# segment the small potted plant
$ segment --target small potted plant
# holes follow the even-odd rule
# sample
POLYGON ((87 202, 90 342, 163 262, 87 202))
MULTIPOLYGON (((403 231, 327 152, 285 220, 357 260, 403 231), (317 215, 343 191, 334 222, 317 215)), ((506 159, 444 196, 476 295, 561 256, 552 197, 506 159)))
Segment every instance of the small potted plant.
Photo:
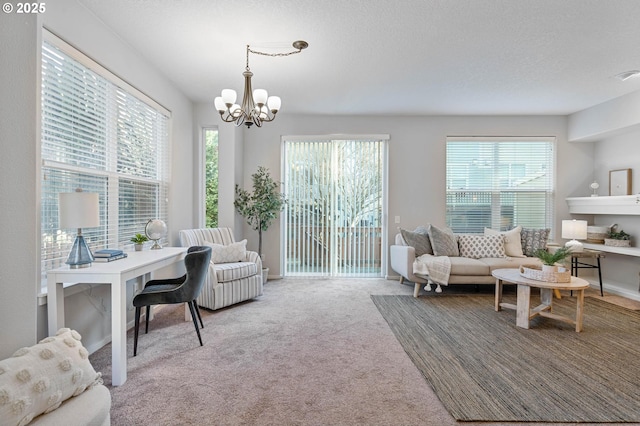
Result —
POLYGON ((136 235, 129 240, 134 243, 135 249, 137 251, 141 251, 145 242, 148 241, 148 237, 140 233, 134 234, 136 235))
POLYGON ((611 227, 605 239, 605 246, 626 247, 630 247, 630 240, 631 236, 622 230, 618 231, 616 229, 618 224, 611 225, 611 227))
POLYGON ((543 272, 557 272, 557 267, 556 263, 563 261, 565 258, 571 254, 571 248, 567 247, 561 247, 552 252, 545 249, 540 249, 534 252, 534 256, 541 260, 543 264, 542 268, 543 272))

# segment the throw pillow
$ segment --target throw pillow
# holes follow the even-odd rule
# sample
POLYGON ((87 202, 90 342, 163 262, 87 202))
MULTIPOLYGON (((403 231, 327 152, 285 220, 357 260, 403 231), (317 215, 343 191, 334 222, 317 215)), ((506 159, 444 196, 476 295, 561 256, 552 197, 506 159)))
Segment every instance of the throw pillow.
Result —
POLYGON ((430 241, 429 236, 424 227, 425 232, 419 232, 418 228, 417 230, 412 232, 404 229, 400 229, 401 234, 407 245, 414 247, 416 257, 426 254, 433 254, 433 250, 430 241))
POLYGON ((547 242, 550 231, 550 228, 542 229, 531 229, 523 228, 521 232, 521 242, 524 255, 528 257, 533 257, 535 252, 540 249, 547 249, 547 242))
POLYGON ((26 425, 39 415, 56 409, 66 400, 81 393, 97 384, 102 384, 101 373, 97 373, 89 362, 87 350, 82 346, 80 334, 67 328, 61 328, 56 335, 44 339, 34 346, 22 348, 15 352, 12 357, 0 361, 0 424, 26 425))
POLYGON ((501 234, 504 235, 504 248, 506 256, 513 257, 525 257, 523 253, 522 247, 521 234, 522 226, 518 226, 508 231, 500 231, 494 230, 490 228, 484 228, 484 235, 497 235, 501 234))
POLYGON ((247 241, 245 238, 244 240, 226 245, 213 243, 206 241, 202 244, 212 248, 211 262, 216 263, 227 263, 243 261, 246 259, 246 247, 247 241))
POLYGON ((502 234, 492 235, 478 235, 463 234, 458 235, 459 251, 460 256, 474 259, 485 258, 505 258, 505 251, 504 237, 502 234))
POLYGON ((429 225, 428 229, 428 233, 433 250, 435 256, 451 256, 455 257, 459 256, 459 252, 457 238, 451 230, 447 228, 441 229, 433 225, 429 225))

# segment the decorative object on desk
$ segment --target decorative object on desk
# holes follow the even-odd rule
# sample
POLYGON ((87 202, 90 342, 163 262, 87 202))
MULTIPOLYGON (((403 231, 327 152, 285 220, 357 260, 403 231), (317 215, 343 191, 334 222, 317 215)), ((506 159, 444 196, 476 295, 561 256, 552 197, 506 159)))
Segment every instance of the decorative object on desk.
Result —
POLYGON ((617 231, 617 224, 612 225, 605 239, 605 246, 622 247, 630 247, 630 238, 632 237, 623 230, 617 231))
POLYGON ((630 168, 628 169, 611 170, 609 173, 609 196, 626 195, 632 195, 632 172, 630 168))
POLYGON ((70 193, 59 193, 59 220, 60 228, 66 229, 71 228, 77 228, 77 235, 67 259, 65 263, 69 265, 72 269, 78 268, 89 267, 94 259, 92 254, 82 234, 82 228, 100 227, 99 206, 99 198, 97 193, 91 193, 83 192, 81 188, 77 188, 76 192, 70 193))
POLYGON ((145 233, 148 238, 154 242, 151 248, 152 250, 156 249, 160 249, 163 247, 157 242, 167 235, 167 227, 164 221, 157 219, 152 219, 147 222, 145 229, 145 233))
POLYGON ((592 190, 591 198, 592 197, 597 197, 598 195, 598 190, 600 185, 595 181, 589 185, 592 190))
POLYGON ((253 187, 253 192, 250 193, 236 185, 235 189, 236 197, 234 204, 237 212, 246 218, 247 222, 253 229, 258 231, 258 254, 263 258, 262 247, 262 231, 267 230, 271 223, 283 209, 286 202, 286 198, 279 190, 280 183, 272 179, 267 168, 260 166, 257 171, 252 175, 253 187))
POLYGON ((116 260, 123 259, 128 257, 127 253, 123 253, 116 255, 115 255, 108 257, 96 257, 94 258, 94 262, 102 262, 102 263, 115 261, 116 260))
POLYGON ((102 249, 95 251, 93 254, 94 258, 107 258, 123 254, 123 250, 117 249, 102 249))
POLYGON ((586 238, 587 243, 599 244, 603 244, 606 237, 612 226, 600 226, 594 225, 587 227, 587 240, 586 238))
POLYGON ((571 239, 564 245, 572 250, 574 252, 581 252, 583 249, 583 244, 577 240, 587 240, 588 221, 584 220, 562 220, 562 238, 571 239))
POLYGON ((138 232, 135 236, 130 239, 130 241, 134 243, 135 251, 141 251, 143 248, 144 243, 149 240, 147 236, 139 233, 138 232))
POLYGON ((535 265, 521 265, 519 269, 521 276, 538 281, 557 283, 566 283, 571 281, 571 272, 565 269, 559 270, 554 264, 555 270, 546 269, 544 264, 542 267, 535 265))
POLYGON ((544 249, 539 249, 535 251, 534 256, 541 260, 542 264, 543 262, 542 272, 548 273, 557 272, 558 268, 557 263, 562 261, 569 256, 572 250, 570 247, 564 246, 565 247, 560 247, 553 251, 551 251, 544 249))

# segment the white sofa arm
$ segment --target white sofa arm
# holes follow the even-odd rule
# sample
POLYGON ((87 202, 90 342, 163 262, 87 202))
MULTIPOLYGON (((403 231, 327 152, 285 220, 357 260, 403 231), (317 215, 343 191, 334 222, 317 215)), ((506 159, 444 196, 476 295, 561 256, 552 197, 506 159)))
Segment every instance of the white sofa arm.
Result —
POLYGON ((244 261, 246 262, 250 262, 255 263, 258 265, 258 270, 260 274, 262 270, 262 262, 260 257, 258 253, 253 251, 246 251, 246 256, 244 261))
POLYGON ((390 260, 392 269, 403 277, 412 282, 426 284, 428 281, 423 278, 418 277, 413 274, 413 264, 415 260, 415 251, 414 247, 402 245, 390 245, 390 260))

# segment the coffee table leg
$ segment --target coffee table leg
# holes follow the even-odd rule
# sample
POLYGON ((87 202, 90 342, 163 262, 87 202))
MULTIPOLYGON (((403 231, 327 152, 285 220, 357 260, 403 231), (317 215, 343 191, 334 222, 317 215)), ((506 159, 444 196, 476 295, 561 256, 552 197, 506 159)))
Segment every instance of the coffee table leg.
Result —
POLYGON ((518 284, 517 289, 517 298, 516 321, 516 325, 522 328, 529 329, 530 305, 530 298, 531 288, 526 285, 518 284))
POLYGON ((501 279, 496 279, 495 294, 495 311, 500 311, 501 307, 500 308, 500 304, 502 301, 503 283, 501 279))
POLYGON ((584 290, 577 290, 576 299, 577 299, 576 314, 576 332, 580 332, 582 329, 583 316, 584 308, 584 290))
POLYGON ((552 311, 553 296, 553 292, 552 289, 549 289, 541 288, 540 291, 541 304, 547 307, 550 312, 552 311))

